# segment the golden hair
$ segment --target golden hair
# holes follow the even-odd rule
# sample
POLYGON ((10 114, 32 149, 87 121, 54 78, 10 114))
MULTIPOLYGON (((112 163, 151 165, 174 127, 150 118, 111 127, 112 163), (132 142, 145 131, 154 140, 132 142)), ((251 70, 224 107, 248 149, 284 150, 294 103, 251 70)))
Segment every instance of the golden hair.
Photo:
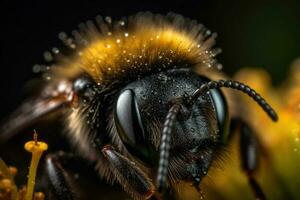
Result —
POLYGON ((202 25, 178 15, 171 13, 165 16, 148 13, 140 13, 122 20, 113 22, 108 16, 104 21, 101 17, 96 17, 96 23, 89 21, 85 24, 81 24, 78 31, 72 31, 73 38, 68 37, 65 33, 61 33, 60 37, 67 46, 76 50, 75 54, 67 59, 58 62, 59 70, 64 77, 68 74, 75 76, 83 72, 88 74, 99 84, 105 84, 126 79, 139 78, 151 73, 177 68, 197 67, 220 68, 220 65, 214 60, 214 56, 220 52, 220 49, 211 49, 215 42, 216 35, 211 33, 202 25))

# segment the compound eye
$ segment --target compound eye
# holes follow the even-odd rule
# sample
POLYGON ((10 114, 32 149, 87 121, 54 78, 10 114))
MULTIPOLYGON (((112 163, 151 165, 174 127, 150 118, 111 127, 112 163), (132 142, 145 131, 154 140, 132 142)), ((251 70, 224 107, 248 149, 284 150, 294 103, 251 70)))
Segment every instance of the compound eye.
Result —
POLYGON ((210 93, 212 98, 216 113, 219 130, 219 133, 221 137, 221 141, 224 142, 226 142, 228 137, 229 127, 229 123, 228 108, 226 100, 221 90, 217 89, 214 89, 210 91, 210 93))
POLYGON ((75 80, 73 84, 74 89, 78 96, 86 100, 92 100, 93 97, 95 93, 95 90, 93 82, 91 79, 85 76, 84 76, 75 80))
POLYGON ((148 159, 148 153, 145 141, 145 135, 139 110, 135 95, 133 91, 129 89, 122 91, 120 95, 119 95, 115 104, 114 117, 116 128, 119 135, 121 139, 130 153, 137 156, 139 158, 144 161, 148 159))

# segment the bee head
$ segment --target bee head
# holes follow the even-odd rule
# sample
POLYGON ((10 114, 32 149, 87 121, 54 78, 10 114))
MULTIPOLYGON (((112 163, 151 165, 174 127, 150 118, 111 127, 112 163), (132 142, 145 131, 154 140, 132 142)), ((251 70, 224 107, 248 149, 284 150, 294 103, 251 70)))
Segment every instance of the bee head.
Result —
POLYGON ((226 100, 219 88, 226 87, 242 91, 254 99, 266 112, 276 122, 277 116, 274 110, 267 104, 263 98, 252 89, 241 83, 229 80, 211 81, 205 77, 198 75, 190 70, 184 69, 175 69, 151 75, 139 80, 133 82, 129 84, 122 89, 116 99, 114 109, 114 120, 117 131, 122 141, 130 153, 153 167, 158 169, 157 176, 157 184, 159 191, 166 181, 167 177, 169 181, 176 180, 191 180, 198 186, 202 177, 205 176, 221 143, 226 142, 229 122, 226 100))
MULTIPOLYGON (((114 106, 114 120, 117 132, 129 152, 138 158, 156 169, 158 166, 159 150, 162 139, 162 131, 168 111, 174 102, 178 100, 183 101, 193 93, 199 86, 209 81, 207 78, 200 76, 189 70, 185 69, 176 69, 154 74, 131 83, 121 90, 116 98, 114 106)), ((175 173, 173 178, 190 179, 191 177, 198 178, 205 174, 212 160, 214 149, 224 135, 226 127, 228 123, 226 102, 223 96, 219 90, 214 90, 200 97, 187 114, 189 116, 180 117, 175 121, 171 139, 166 145, 170 145, 170 170, 175 172, 180 170, 180 174, 175 173)))

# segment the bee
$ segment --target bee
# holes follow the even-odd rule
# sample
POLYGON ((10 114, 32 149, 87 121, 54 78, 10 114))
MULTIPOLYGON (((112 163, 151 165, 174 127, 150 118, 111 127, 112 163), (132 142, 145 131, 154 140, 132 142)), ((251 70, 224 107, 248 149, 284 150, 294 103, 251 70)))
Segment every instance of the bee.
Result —
POLYGON ((95 23, 91 21, 79 25, 79 29, 72 32, 72 38, 61 32, 58 36, 72 53, 65 55, 55 48, 52 53, 48 52, 46 58, 52 62, 51 70, 47 72, 43 86, 38 95, 24 102, 1 128, 1 142, 7 141, 25 128, 33 125, 46 116, 55 113, 62 114, 72 151, 47 155, 46 160, 46 173, 52 188, 51 192, 58 199, 76 199, 77 197, 66 175, 65 163, 79 157, 89 164, 95 166, 95 173, 111 184, 117 182, 134 199, 158 199, 171 198, 173 189, 181 182, 191 183, 195 190, 200 192, 200 184, 207 174, 212 165, 218 158, 228 143, 231 133, 236 132, 240 133, 242 168, 245 172, 256 199, 265 199, 265 195, 254 176, 258 163, 257 138, 239 107, 244 105, 233 93, 220 88, 229 88, 244 93, 254 100, 270 117, 273 121, 277 121, 278 115, 261 96, 247 85, 233 80, 218 78, 225 77, 221 71, 222 66, 214 57, 222 51, 214 47, 216 35, 197 22, 173 13, 164 16, 147 12, 137 14, 115 22, 109 17, 96 17, 95 23))

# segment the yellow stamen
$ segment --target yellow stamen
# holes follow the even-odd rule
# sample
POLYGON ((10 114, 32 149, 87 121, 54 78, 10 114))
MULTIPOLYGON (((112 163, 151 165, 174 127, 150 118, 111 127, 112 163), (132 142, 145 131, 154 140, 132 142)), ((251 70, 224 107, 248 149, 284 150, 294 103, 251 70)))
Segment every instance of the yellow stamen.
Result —
POLYGON ((33 141, 30 141, 26 143, 24 147, 28 152, 32 153, 32 157, 30 166, 29 171, 27 186, 26 197, 25 195, 25 200, 32 200, 33 198, 33 192, 34 190, 36 173, 39 161, 44 151, 48 149, 48 145, 46 143, 38 141, 37 138, 37 134, 35 130, 34 132, 33 141))

